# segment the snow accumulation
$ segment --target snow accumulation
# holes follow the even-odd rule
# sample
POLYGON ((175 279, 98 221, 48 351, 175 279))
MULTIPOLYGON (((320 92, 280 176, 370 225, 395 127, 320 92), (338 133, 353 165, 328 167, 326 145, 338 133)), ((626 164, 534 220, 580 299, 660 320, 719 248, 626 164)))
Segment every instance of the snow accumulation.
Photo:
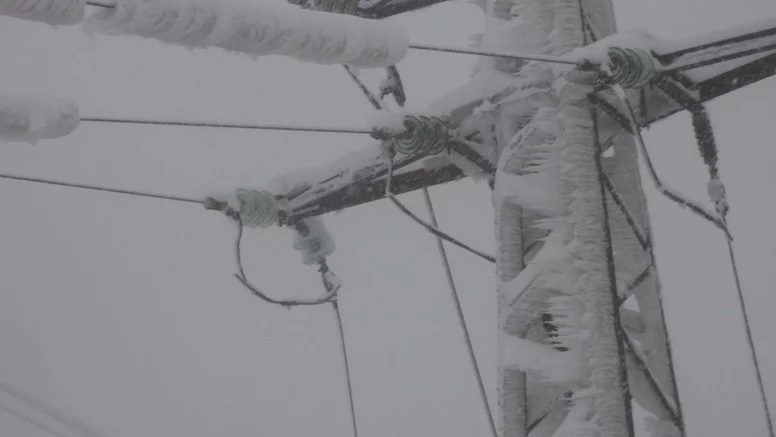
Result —
POLYGON ((501 345, 502 351, 500 366, 505 369, 516 368, 522 371, 533 371, 541 374, 545 379, 553 381, 567 381, 577 379, 575 368, 569 361, 569 354, 559 351, 550 346, 515 337, 511 337, 501 345))
POLYGON ((73 25, 82 21, 85 13, 86 0, 0 0, 0 15, 4 15, 25 20, 41 22, 53 25, 73 25))
POLYGON ((385 22, 344 15, 287 7, 281 7, 253 2, 192 0, 118 0, 115 7, 101 9, 86 20, 85 29, 89 32, 108 34, 129 34, 152 38, 171 44, 189 47, 216 47, 253 56, 282 55, 318 64, 346 64, 362 68, 374 68, 394 65, 403 59, 408 49, 408 37, 403 29, 385 22))
POLYGON ((730 27, 717 31, 705 33, 687 38, 672 40, 658 40, 654 50, 661 54, 667 54, 672 52, 676 52, 690 48, 699 46, 718 41, 724 40, 745 34, 749 34, 776 27, 776 18, 770 18, 743 25, 730 27))
POLYGON ((306 232, 299 231, 295 232, 293 242, 293 247, 302 252, 302 264, 309 265, 315 264, 323 260, 335 250, 336 246, 332 237, 323 224, 323 220, 319 217, 311 217, 300 222, 304 227, 306 232))
POLYGON ((568 55, 580 61, 589 61, 595 64, 603 65, 607 63, 609 58, 608 54, 609 50, 613 47, 635 49, 639 49, 648 53, 653 51, 660 45, 659 41, 645 30, 641 29, 633 29, 635 30, 617 33, 601 39, 589 45, 575 49, 568 55))
POLYGON ((0 141, 15 142, 26 142, 34 145, 40 140, 58 138, 70 134, 77 128, 80 121, 78 107, 75 101, 71 99, 40 96, 0 95, 0 141))

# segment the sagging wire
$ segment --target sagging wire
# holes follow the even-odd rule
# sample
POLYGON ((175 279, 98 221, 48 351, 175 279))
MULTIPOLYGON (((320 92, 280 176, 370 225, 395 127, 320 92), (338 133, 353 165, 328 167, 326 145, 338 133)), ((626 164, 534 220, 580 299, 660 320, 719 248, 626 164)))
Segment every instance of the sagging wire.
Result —
MULTIPOLYGON (((204 207, 209 210, 220 211, 235 222, 237 226, 237 235, 235 239, 235 256, 238 272, 234 274, 235 278, 254 295, 267 303, 279 305, 288 308, 299 306, 314 306, 330 302, 336 298, 339 287, 333 287, 320 297, 312 299, 276 299, 263 292, 248 279, 243 266, 241 244, 243 236, 243 228, 250 225, 267 227, 276 222, 278 215, 277 203, 267 202, 267 192, 262 192, 255 190, 238 190, 239 209, 227 203, 228 202, 209 197, 204 200, 204 207)), ((323 283, 332 282, 327 268, 325 272, 321 272, 323 283)))
POLYGON ((612 88, 625 106, 627 115, 636 133, 634 136, 644 157, 651 175, 659 191, 671 199, 680 204, 688 207, 702 217, 715 223, 725 234, 739 304, 758 387, 769 437, 776 436, 771 412, 766 393, 745 301, 733 243, 733 239, 728 227, 726 218, 729 208, 725 195, 724 186, 719 179, 717 164, 718 159, 716 147, 707 114, 702 107, 693 111, 693 125, 703 159, 708 167, 711 178, 709 185, 709 197, 714 202, 717 213, 713 215, 702 207, 666 189, 658 179, 646 149, 643 138, 637 124, 634 112, 628 101, 623 89, 617 85, 612 88))
MULTIPOLYGON (((473 343, 470 336, 450 264, 445 247, 442 241, 442 235, 434 234, 448 284, 455 307, 477 383, 491 432, 493 437, 499 437, 482 378, 474 350, 473 343)), ((391 150, 396 147, 395 141, 384 145, 383 152, 387 157, 386 192, 397 208, 422 225, 427 225, 398 200, 391 192, 391 182, 393 174, 393 154, 391 150)), ((422 191, 431 222, 430 226, 438 230, 438 223, 428 187, 423 187, 422 191)), ((406 98, 398 71, 389 72, 389 79, 391 74, 396 74, 391 80, 399 87, 399 91, 391 90, 399 106, 403 107, 406 98), (402 96, 401 100, 397 97, 397 93, 402 96)), ((417 157, 423 156, 436 149, 435 145, 427 148, 422 145, 408 145, 409 155, 417 157)), ((368 99, 371 94, 368 89, 358 78, 351 75, 357 84, 364 90, 368 99)), ((384 109, 380 103, 369 99, 375 109, 379 110, 384 109)), ((429 225, 424 227, 430 230, 429 225)), ((448 126, 442 126, 447 130, 448 126)))
MULTIPOLYGON (((717 212, 726 224, 727 217, 730 207, 727 201, 725 188, 719 176, 717 147, 710 119, 704 106, 696 101, 694 107, 690 108, 694 132, 700 153, 709 171, 710 180, 708 186, 708 193, 710 200, 714 202, 717 212)), ((766 423, 770 437, 774 437, 774 424, 764 385, 745 301, 734 248, 731 240, 727 239, 727 243, 739 304, 752 361, 765 414, 766 423)))
POLYGON ((372 93, 360 79, 350 66, 347 65, 343 65, 344 69, 348 75, 359 88, 370 103, 375 109, 382 109, 380 102, 377 96, 372 93))
MULTIPOLYGON (((405 120, 408 134, 400 134, 400 137, 377 130, 372 135, 386 142, 383 150, 383 154, 392 154, 386 160, 387 166, 386 175, 386 195, 399 210, 431 233, 488 261, 495 263, 495 257, 488 255, 469 246, 440 230, 437 226, 427 223, 421 219, 401 202, 396 197, 391 191, 392 178, 395 168, 393 154, 390 150, 394 147, 398 147, 405 151, 407 156, 417 159, 427 155, 441 153, 445 148, 445 143, 440 147, 440 137, 449 138, 449 133, 440 133, 440 130, 449 130, 449 125, 439 118, 407 116, 405 120), (429 138, 434 142, 427 144, 429 138)), ((359 87, 368 92, 367 97, 371 94, 368 89, 358 77, 353 75, 352 77, 359 87)), ((375 109, 382 111, 383 107, 379 102, 369 99, 375 109)))
POLYGON ((402 212, 414 221, 425 228, 429 232, 436 236, 473 254, 489 262, 496 263, 495 257, 480 251, 460 241, 441 230, 431 224, 426 222, 420 218, 408 208, 400 201, 396 197, 391 191, 391 185, 393 174, 393 158, 387 158, 388 170, 386 177, 386 197, 402 212))
POLYGON ((632 128, 634 137, 645 163, 651 178, 657 190, 666 197, 681 206, 689 209, 694 213, 712 223, 723 231, 728 239, 732 240, 732 236, 723 219, 716 214, 709 211, 701 205, 687 198, 672 188, 664 184, 657 174, 637 122, 634 110, 630 104, 623 88, 618 85, 613 85, 612 88, 624 106, 626 116, 632 128))
MULTIPOLYGON (((487 396, 483 380, 475 354, 472 340, 468 328, 460 299, 458 294, 456 285, 452 273, 452 269, 441 237, 437 235, 435 238, 443 265, 451 296, 455 306, 460 326, 462 331, 472 367, 476 378, 480 395, 491 431, 493 437, 499 437, 496 426, 487 396)), ((424 198, 431 221, 431 225, 438 229, 438 224, 436 216, 428 189, 424 187, 423 192, 424 198)))
MULTIPOLYGON (((4 381, 0 381, 0 391, 13 398, 46 417, 69 429, 73 433, 83 437, 105 437, 103 433, 99 432, 93 427, 82 420, 67 414, 50 404, 34 396, 27 392, 4 381)), ((0 409, 32 425, 40 428, 56 436, 62 436, 57 431, 53 431, 47 426, 35 420, 31 420, 21 413, 15 411, 0 404, 0 409)))
POLYGON ((0 410, 22 422, 26 423, 37 428, 46 432, 55 437, 70 437, 65 434, 52 428, 45 424, 17 410, 0 403, 0 410))
POLYGON ((205 208, 222 212, 228 217, 234 220, 238 228, 235 243, 235 255, 238 272, 234 275, 251 293, 265 302, 285 307, 289 309, 296 306, 313 306, 331 303, 334 310, 339 333, 340 343, 346 377, 351 419, 354 437, 358 437, 358 432, 354 398, 342 318, 337 299, 341 284, 326 262, 326 257, 334 251, 334 246, 323 241, 325 237, 321 235, 322 229, 312 229, 304 219, 292 225, 299 238, 295 239, 294 247, 303 252, 303 263, 308 264, 317 264, 325 292, 322 296, 312 299, 276 299, 263 292, 248 279, 243 266, 241 244, 245 226, 265 228, 278 223, 280 212, 279 204, 272 193, 258 190, 238 189, 236 193, 237 208, 226 201, 210 198, 205 199, 205 208))

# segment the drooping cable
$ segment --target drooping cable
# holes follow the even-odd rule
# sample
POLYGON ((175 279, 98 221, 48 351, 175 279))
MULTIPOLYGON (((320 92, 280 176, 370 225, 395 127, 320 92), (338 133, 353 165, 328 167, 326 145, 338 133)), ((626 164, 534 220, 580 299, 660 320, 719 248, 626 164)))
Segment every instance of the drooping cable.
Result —
MULTIPOLYGON (((614 90, 626 108, 626 113, 635 133, 635 137, 644 157, 651 175, 659 191, 674 201, 688 207, 702 217, 710 220, 723 230, 725 234, 741 313, 762 404, 769 437, 776 437, 772 416, 766 393, 746 306, 734 249, 732 236, 727 226, 726 215, 728 211, 728 206, 724 196, 724 188, 715 198, 710 189, 710 194, 716 205, 718 214, 712 215, 703 208, 664 187, 657 177, 636 121, 635 113, 630 105, 624 92, 619 86, 613 86, 614 90), (700 209, 704 213, 699 213, 696 209, 700 209)), ((701 154, 710 171, 713 180, 718 178, 716 147, 712 141, 708 141, 701 145, 701 154)), ((696 118, 693 123, 697 135, 702 131, 707 135, 711 134, 707 126, 703 127, 701 122, 696 118)))
POLYGON ((441 238, 446 241, 459 247, 491 263, 495 263, 495 257, 475 249, 453 237, 429 223, 426 222, 420 218, 408 208, 400 201, 396 197, 391 191, 391 183, 393 175, 393 168, 392 159, 388 159, 388 172, 386 176, 386 197, 402 212, 414 221, 422 226, 429 232, 441 238))
MULTIPOLYGON (((395 166, 392 158, 387 160, 386 183, 386 195, 399 210, 433 234, 486 260, 495 263, 495 257, 488 255, 469 246, 442 231, 437 227, 425 222, 421 219, 401 202, 396 197, 391 190, 391 185, 395 166)), ((366 85, 355 75, 350 76, 360 88, 368 92, 366 85)), ((374 108, 380 111, 384 107, 376 100, 368 99, 374 108)), ((427 147, 422 145, 416 146, 408 145, 407 148, 412 148, 420 150, 424 150, 424 153, 428 153, 427 147)))
POLYGON ((5 394, 21 402, 52 420, 67 428, 74 433, 84 437, 105 437, 103 433, 99 432, 90 425, 79 419, 63 412, 52 405, 4 381, 0 381, 0 392, 5 394))
POLYGON ((621 101, 625 109, 626 116, 631 126, 633 132, 633 136, 644 160, 650 176, 659 192, 669 199, 680 205, 689 209, 697 215, 711 222, 723 231, 729 239, 733 238, 723 220, 716 214, 709 211, 701 205, 689 199, 669 186, 664 184, 657 174, 655 168, 645 144, 643 137, 637 123, 635 113, 622 87, 615 85, 612 88, 621 101))
POLYGON ((763 405, 765 419, 769 437, 774 437, 775 433, 773 419, 765 389, 764 382, 754 341, 744 296, 732 240, 727 239, 727 244, 735 281, 737 291, 737 295, 743 320, 748 346, 750 351, 762 405, 763 405))
MULTIPOLYGON (((444 269, 449 288, 456 310, 459 322, 478 386, 485 412, 493 437, 499 437, 497 429, 487 396, 471 338, 465 318, 450 264, 443 242, 443 236, 433 232, 444 269)), ((391 181, 393 174, 393 158, 388 150, 383 152, 389 153, 388 162, 388 170, 386 176, 386 194, 398 208, 430 230, 428 226, 395 198, 391 191, 391 181)), ((433 229, 439 230, 438 223, 429 191, 427 187, 423 187, 422 191, 429 216, 433 229)), ((356 76, 350 75, 363 90, 375 109, 379 110, 383 109, 381 104, 377 100, 369 99, 371 94, 364 84, 356 76)), ((404 102, 397 102, 402 107, 404 102)), ((398 70, 394 74, 398 75, 398 70)), ((405 95, 402 90, 401 95, 405 95)))
MULTIPOLYGON (((715 203, 716 211, 727 225, 727 216, 730 207, 727 201, 725 188, 720 178, 718 166, 719 157, 714 134, 710 118, 705 108, 701 103, 697 104, 690 108, 694 132, 701 156, 709 171, 710 180, 708 187, 709 198, 715 203)), ((774 437, 774 429, 773 418, 767 397, 751 328, 733 244, 731 239, 727 239, 728 252, 735 283, 737 296, 744 325, 745 331, 765 416, 769 437, 774 437)))
POLYGON ((331 302, 335 313, 339 333, 342 357, 343 357, 344 369, 346 377, 347 390, 348 394, 351 419, 354 437, 358 437, 357 417, 355 411, 355 404, 348 356, 344 330, 343 322, 339 307, 339 304, 336 299, 331 302))
MULTIPOLYGON (((452 299, 455 306, 459 322, 464 338, 473 371, 475 375, 482 401, 490 428, 493 437, 499 437, 497 429, 487 396, 481 373, 479 367, 461 303, 454 280, 451 268, 441 236, 435 235, 437 246, 444 269, 452 299)), ((424 187, 422 191, 432 225, 438 229, 438 224, 436 216, 428 189, 424 187)))
POLYGON ((44 431, 55 437, 70 437, 60 432, 37 420, 32 418, 21 412, 5 405, 0 402, 0 410, 22 422, 26 423, 44 431))

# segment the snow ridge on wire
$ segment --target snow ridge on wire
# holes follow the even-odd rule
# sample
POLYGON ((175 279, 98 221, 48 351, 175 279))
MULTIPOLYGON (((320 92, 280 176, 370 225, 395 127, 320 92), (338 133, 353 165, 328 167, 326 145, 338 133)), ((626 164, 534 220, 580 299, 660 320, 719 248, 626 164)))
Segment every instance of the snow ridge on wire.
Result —
POLYGON ((387 23, 350 16, 255 3, 194 0, 118 0, 113 8, 103 8, 87 19, 85 26, 86 31, 108 34, 130 34, 156 39, 167 43, 189 47, 219 47, 226 50, 255 56, 270 55, 283 55, 318 64, 345 64, 361 68, 378 68, 396 64, 405 56, 410 43, 403 29, 387 23))
POLYGON ((41 22, 53 25, 73 25, 82 21, 85 13, 86 0, 0 0, 0 15, 4 15, 25 20, 41 22))
POLYGON ((75 101, 71 99, 42 96, 0 95, 0 142, 26 142, 34 145, 38 140, 58 138, 70 134, 77 128, 80 121, 78 107, 75 101))

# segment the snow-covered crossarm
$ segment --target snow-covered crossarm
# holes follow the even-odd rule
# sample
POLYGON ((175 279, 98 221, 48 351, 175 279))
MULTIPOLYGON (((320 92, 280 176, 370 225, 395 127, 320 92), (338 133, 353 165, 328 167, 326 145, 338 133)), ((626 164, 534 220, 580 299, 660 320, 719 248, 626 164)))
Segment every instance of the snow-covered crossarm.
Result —
MULTIPOLYGON (((298 170, 275 178, 271 185, 272 189, 287 200, 287 216, 284 220, 291 221, 339 210, 384 198, 387 170, 387 164, 380 148, 375 145, 343 156, 328 164, 320 167, 298 170)), ((458 142, 451 142, 451 155, 432 156, 424 158, 414 157, 399 157, 394 165, 394 174, 392 180, 392 192, 397 195, 430 186, 451 182, 472 174, 459 168, 461 160, 484 174, 493 173, 492 165, 478 152, 468 145, 458 142), (452 158, 458 165, 450 162, 452 158)))
POLYGON ((71 134, 78 126, 80 121, 77 103, 71 99, 42 96, 20 95, 0 95, 0 142, 23 142, 34 144, 40 140, 57 138, 71 134))
POLYGON ((216 47, 253 56, 282 55, 318 64, 346 64, 362 68, 386 67, 400 62, 407 52, 409 42, 403 29, 388 23, 344 15, 236 0, 213 2, 201 0, 116 0, 113 8, 101 8, 84 23, 87 31, 108 34, 127 34, 153 38, 167 43, 189 47, 216 47))
POLYGON ((381 19, 400 14, 410 12, 432 6, 449 0, 360 0, 358 6, 357 11, 357 15, 367 18, 381 19))
POLYGON ((449 0, 288 0, 289 3, 299 5, 306 8, 329 11, 329 12, 350 14, 372 19, 380 19, 425 8, 449 0))
POLYGON ((83 20, 86 6, 86 0, 0 0, 0 15, 2 15, 30 21, 40 22, 52 25, 65 25, 65 26, 77 24, 83 20))

